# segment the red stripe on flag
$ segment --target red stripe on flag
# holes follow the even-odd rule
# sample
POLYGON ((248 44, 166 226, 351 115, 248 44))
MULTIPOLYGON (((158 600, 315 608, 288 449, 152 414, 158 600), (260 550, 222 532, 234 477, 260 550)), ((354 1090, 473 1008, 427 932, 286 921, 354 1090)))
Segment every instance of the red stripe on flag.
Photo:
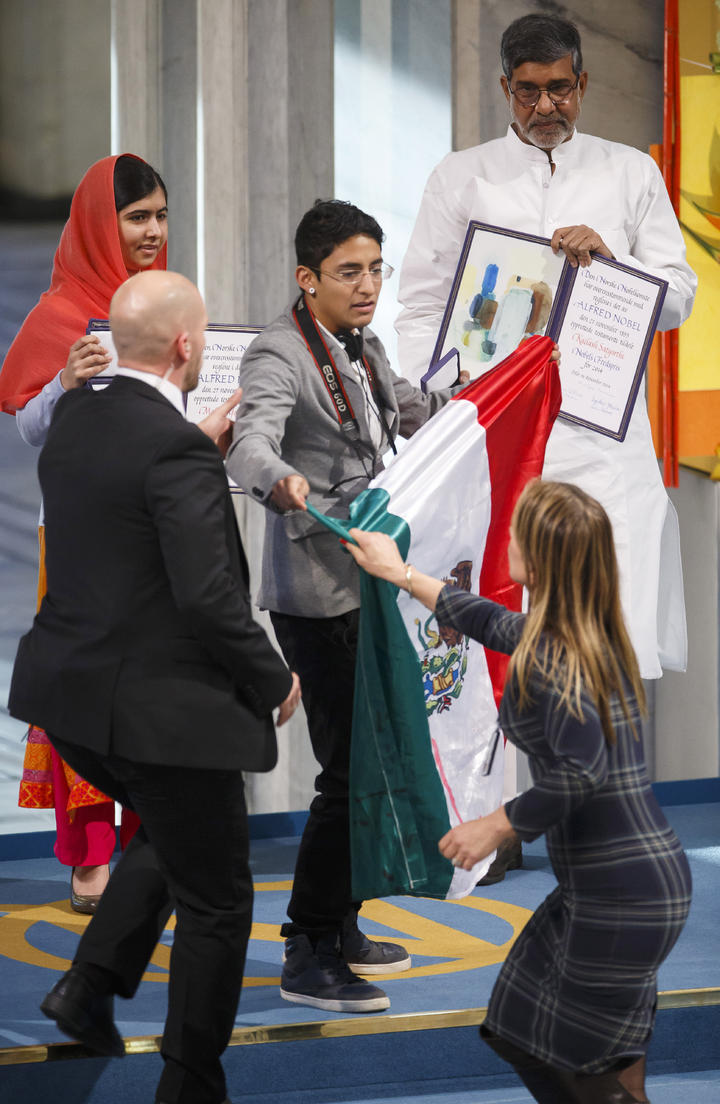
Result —
MULTIPOLYGON (((514 353, 462 391, 454 398, 474 402, 478 411, 478 421, 485 428, 491 487, 491 518, 480 576, 479 590, 482 595, 515 610, 521 609, 522 589, 510 580, 507 557, 511 516, 518 497, 528 480, 541 475, 548 436, 561 405, 561 387, 557 364, 549 359, 553 346, 551 338, 536 336, 524 342, 514 353)), ((496 702, 500 702, 508 661, 508 656, 485 649, 496 702)))

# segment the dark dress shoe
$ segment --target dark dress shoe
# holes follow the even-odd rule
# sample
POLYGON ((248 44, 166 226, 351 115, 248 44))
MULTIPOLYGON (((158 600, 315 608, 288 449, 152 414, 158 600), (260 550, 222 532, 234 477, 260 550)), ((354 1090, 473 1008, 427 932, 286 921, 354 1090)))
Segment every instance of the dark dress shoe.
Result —
POLYGON ((73 883, 75 868, 73 865, 71 874, 70 897, 70 902, 72 910, 81 914, 90 915, 94 914, 101 898, 101 894, 95 895, 76 894, 73 883))
POLYGON ((49 1018, 56 1021, 58 1027, 62 1032, 100 1055, 122 1057, 125 1053, 125 1045, 113 1021, 113 998, 111 993, 99 993, 90 983, 77 966, 73 966, 50 991, 40 1005, 41 1011, 49 1018))
POLYGON ((498 848, 496 856, 485 875, 477 882, 477 886, 485 886, 497 884, 503 880, 507 871, 522 868, 522 847, 520 839, 516 838, 508 843, 504 843, 498 848))

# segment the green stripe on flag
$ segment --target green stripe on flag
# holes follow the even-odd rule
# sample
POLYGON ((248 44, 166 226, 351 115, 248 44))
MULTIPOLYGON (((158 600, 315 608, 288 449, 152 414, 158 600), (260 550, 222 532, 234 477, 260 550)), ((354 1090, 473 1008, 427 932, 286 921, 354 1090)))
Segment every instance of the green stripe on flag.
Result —
MULTIPOLYGON (((397 606, 397 587, 361 571, 361 600, 350 769, 350 820, 353 899, 360 900, 399 894, 446 898, 453 874, 453 865, 438 853, 437 842, 450 828, 442 784, 433 758, 420 665, 397 606)), ((404 559, 410 546, 410 530, 404 519, 388 513, 389 494, 381 487, 362 492, 351 505, 348 524, 311 512, 335 532, 355 527, 365 530, 380 530, 394 537, 404 559)))

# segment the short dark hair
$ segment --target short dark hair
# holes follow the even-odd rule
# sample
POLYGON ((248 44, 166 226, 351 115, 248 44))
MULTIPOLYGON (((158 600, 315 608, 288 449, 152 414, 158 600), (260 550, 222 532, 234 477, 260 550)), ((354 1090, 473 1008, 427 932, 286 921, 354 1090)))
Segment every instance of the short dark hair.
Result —
POLYGON ((318 199, 310 210, 302 217, 295 234, 295 247, 297 262, 317 272, 321 263, 340 244, 357 235, 365 235, 374 239, 380 246, 384 239, 383 231, 375 219, 347 201, 318 199))
POLYGON ((501 60, 505 77, 509 80, 516 68, 527 62, 549 64, 571 54, 573 73, 578 77, 583 70, 580 34, 572 22, 550 15, 531 14, 519 18, 509 25, 502 36, 501 45, 501 60))
POLYGON ((161 187, 167 200, 167 189, 160 175, 145 161, 133 155, 123 154, 117 158, 114 168, 113 179, 115 206, 116 212, 150 195, 157 187, 161 187))

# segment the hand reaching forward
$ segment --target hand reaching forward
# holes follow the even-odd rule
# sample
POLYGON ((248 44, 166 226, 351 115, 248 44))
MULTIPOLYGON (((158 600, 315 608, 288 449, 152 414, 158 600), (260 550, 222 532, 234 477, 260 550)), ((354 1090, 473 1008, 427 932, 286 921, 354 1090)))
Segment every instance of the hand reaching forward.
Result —
POLYGON ((387 534, 376 531, 364 531, 353 527, 349 532, 349 536, 357 543, 353 544, 346 543, 347 549, 359 565, 370 574, 394 583, 399 586, 405 581, 406 566, 402 559, 396 542, 387 534))
POLYGON ((62 386, 66 391, 84 386, 87 380, 97 375, 106 369, 111 363, 111 357, 96 335, 84 335, 75 342, 70 348, 68 359, 61 373, 60 378, 62 386))
POLYGON ((234 423, 230 415, 240 402, 242 395, 242 389, 238 388, 226 401, 215 408, 203 419, 197 425, 216 445, 224 458, 231 442, 232 432, 234 423))
POLYGON ((444 581, 424 574, 402 560, 396 543, 389 535, 375 531, 363 531, 353 527, 348 533, 356 544, 345 543, 346 548, 361 568, 371 574, 386 580, 403 589, 430 609, 434 611, 439 593, 445 585, 444 581))
POLYGON ((310 492, 310 488, 306 479, 297 473, 285 477, 274 484, 270 496, 272 502, 280 511, 288 511, 297 509, 306 510, 306 499, 310 492))
POLYGON ((292 685, 290 693, 280 706, 275 726, 279 727, 288 721, 295 711, 300 703, 302 695, 299 677, 295 672, 291 672, 292 680, 292 685))
POLYGON ((466 870, 471 870, 473 866, 499 847, 504 841, 514 838, 515 834, 503 806, 484 817, 459 824, 442 837, 438 845, 440 852, 456 866, 466 870))

